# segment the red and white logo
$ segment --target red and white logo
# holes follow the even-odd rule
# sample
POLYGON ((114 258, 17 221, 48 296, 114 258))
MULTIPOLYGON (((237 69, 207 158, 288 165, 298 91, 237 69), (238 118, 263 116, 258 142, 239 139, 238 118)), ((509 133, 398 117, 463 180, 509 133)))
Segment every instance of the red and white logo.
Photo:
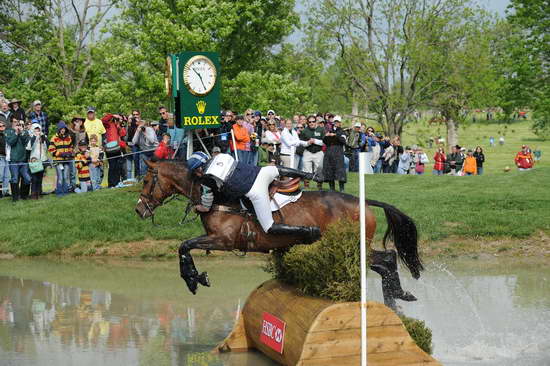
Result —
POLYGON ((283 353, 284 339, 285 331, 286 327, 286 323, 273 315, 264 311, 262 322, 262 328, 260 336, 260 341, 269 347, 281 354, 283 353))

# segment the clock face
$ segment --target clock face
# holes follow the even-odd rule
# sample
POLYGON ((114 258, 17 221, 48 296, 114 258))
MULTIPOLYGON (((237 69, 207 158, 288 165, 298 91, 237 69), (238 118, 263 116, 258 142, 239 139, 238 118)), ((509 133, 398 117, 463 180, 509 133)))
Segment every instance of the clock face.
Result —
POLYGON ((210 59, 204 56, 199 55, 191 58, 186 64, 184 70, 184 82, 189 91, 193 94, 199 96, 203 96, 209 93, 214 88, 216 81, 216 68, 210 59))

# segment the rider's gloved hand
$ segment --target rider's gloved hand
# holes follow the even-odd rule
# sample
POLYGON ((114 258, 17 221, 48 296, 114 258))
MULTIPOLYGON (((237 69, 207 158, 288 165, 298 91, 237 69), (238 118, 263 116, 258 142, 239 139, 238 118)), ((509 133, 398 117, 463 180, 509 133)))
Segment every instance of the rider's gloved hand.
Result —
POLYGON ((202 205, 196 205, 194 208, 195 211, 199 213, 206 213, 210 211, 210 208, 208 208, 202 205))

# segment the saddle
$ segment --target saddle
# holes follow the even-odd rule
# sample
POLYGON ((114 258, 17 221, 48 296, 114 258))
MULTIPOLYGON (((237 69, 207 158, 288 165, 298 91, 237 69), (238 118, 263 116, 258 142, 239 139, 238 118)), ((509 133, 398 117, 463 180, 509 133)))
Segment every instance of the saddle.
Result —
POLYGON ((299 177, 286 180, 275 180, 270 184, 269 189, 269 196, 271 200, 275 194, 275 193, 279 193, 287 195, 297 195, 300 191, 300 178, 299 177))

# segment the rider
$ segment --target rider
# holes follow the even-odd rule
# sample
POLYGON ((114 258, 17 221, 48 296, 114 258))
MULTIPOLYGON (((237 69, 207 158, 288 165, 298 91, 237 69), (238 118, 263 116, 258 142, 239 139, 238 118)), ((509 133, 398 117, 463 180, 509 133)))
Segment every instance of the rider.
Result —
MULTIPOLYGON (((244 196, 250 199, 254 207, 258 221, 267 234, 280 235, 295 235, 300 236, 308 243, 316 241, 320 236, 320 227, 289 226, 291 225, 274 223, 271 210, 268 187, 279 175, 293 178, 298 177, 309 180, 313 179, 313 174, 303 172, 293 169, 280 166, 270 166, 260 167, 236 161, 230 154, 219 154, 210 159, 204 152, 194 152, 187 161, 187 165, 190 171, 197 176, 208 193, 210 189, 219 191, 228 198, 238 199, 244 196)), ((202 198, 202 203, 212 202, 213 198, 211 193, 202 198)), ((199 211, 206 212, 211 208, 207 205, 204 209, 199 207, 199 211)))

